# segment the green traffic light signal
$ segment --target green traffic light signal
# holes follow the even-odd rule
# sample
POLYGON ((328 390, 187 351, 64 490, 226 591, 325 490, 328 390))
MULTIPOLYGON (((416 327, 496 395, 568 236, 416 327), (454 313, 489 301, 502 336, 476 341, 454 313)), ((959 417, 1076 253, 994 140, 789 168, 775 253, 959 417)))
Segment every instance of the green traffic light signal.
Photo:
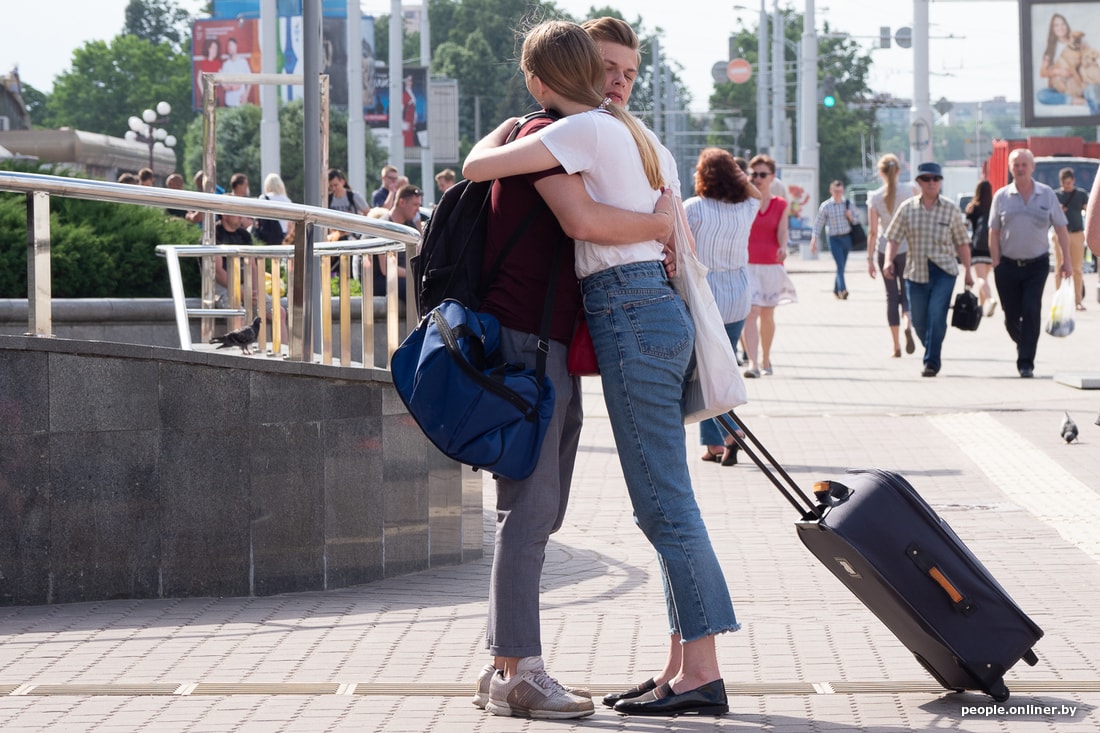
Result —
POLYGON ((822 104, 827 108, 833 108, 836 104, 836 81, 834 77, 830 75, 825 75, 822 80, 822 104))

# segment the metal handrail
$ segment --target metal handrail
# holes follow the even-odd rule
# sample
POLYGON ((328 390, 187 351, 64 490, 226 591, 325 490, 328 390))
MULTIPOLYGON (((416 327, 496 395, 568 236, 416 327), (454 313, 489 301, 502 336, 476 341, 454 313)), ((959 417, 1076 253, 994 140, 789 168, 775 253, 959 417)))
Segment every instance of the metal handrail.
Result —
MULTIPOLYGON (((188 316, 229 318, 242 315, 251 320, 258 305, 250 297, 240 307, 240 293, 237 288, 231 289, 229 307, 217 309, 187 307, 179 261, 181 257, 208 257, 219 256, 231 258, 230 271, 236 273, 239 269, 244 275, 244 290, 258 292, 258 283, 253 284, 250 267, 240 270, 239 260, 271 260, 271 333, 272 353, 281 355, 281 309, 274 305, 280 298, 281 265, 294 262, 294 247, 289 245, 157 245, 156 254, 166 257, 180 347, 186 350, 193 350, 188 316)), ((326 243, 318 244, 313 255, 321 260, 320 273, 329 271, 328 258, 338 257, 341 264, 340 289, 338 300, 341 343, 340 365, 351 366, 351 299, 349 281, 348 258, 357 255, 363 256, 363 270, 361 300, 362 366, 374 366, 374 300, 371 256, 380 254, 387 255, 386 321, 387 331, 387 365, 399 342, 397 275, 389 276, 397 271, 397 253, 405 250, 406 245, 377 238, 326 243)), ((325 309, 324 304, 330 297, 325 287, 319 295, 321 310, 321 362, 327 364, 332 361, 332 326, 331 309, 325 309)), ((262 322, 258 341, 266 344, 267 322, 262 322)), ((231 281, 239 282, 234 274, 231 281)))
MULTIPOLYGON (((403 244, 409 257, 414 255, 421 236, 416 230, 399 224, 319 207, 275 201, 30 173, 0 171, 0 191, 21 192, 27 195, 28 247, 28 317, 30 334, 50 335, 52 331, 50 312, 50 264, 49 197, 54 196, 225 214, 296 221, 293 257, 305 267, 294 268, 294 279, 290 287, 290 358, 303 361, 312 358, 312 331, 313 309, 319 301, 313 289, 328 284, 315 277, 315 254, 331 251, 335 243, 324 243, 324 230, 330 228, 365 236, 372 239, 403 244)), ((406 306, 406 323, 416 322, 415 298, 409 297, 406 306)), ((213 260, 208 257, 203 261, 204 283, 212 282, 213 260)), ((206 292, 204 284, 204 305, 212 305, 212 293, 206 292)), ((387 290, 396 289, 396 278, 388 278, 387 290)), ((397 304, 395 295, 386 302, 397 304)), ((348 243, 351 248, 362 243, 348 243)))

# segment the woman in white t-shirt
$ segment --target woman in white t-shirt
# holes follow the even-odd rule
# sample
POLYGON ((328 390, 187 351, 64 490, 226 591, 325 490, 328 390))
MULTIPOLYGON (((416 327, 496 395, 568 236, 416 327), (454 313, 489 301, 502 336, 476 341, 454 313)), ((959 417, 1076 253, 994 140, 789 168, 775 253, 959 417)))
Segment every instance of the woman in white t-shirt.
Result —
MULTIPOLYGON (((915 194, 912 185, 898 186, 900 162, 894 154, 886 154, 880 158, 877 168, 884 185, 870 194, 868 200, 868 273, 873 280, 876 276, 876 272, 884 267, 887 240, 885 235, 895 213, 903 202, 915 194)), ((902 352, 899 336, 901 319, 905 319, 905 349, 908 354, 914 353, 915 347, 911 326, 905 279, 898 274, 892 278, 883 278, 886 294, 887 307, 886 312, 893 343, 892 357, 899 358, 902 352)), ((904 273, 908 249, 907 242, 902 240, 894 260, 894 272, 904 273)))
MULTIPOLYGON (((721 715, 729 710, 716 656, 715 635, 739 629, 726 583, 693 493, 685 452, 686 437, 680 400, 693 362, 694 324, 683 301, 673 289, 664 268, 664 245, 655 240, 612 246, 577 239, 576 272, 581 281, 584 310, 597 355, 605 399, 636 521, 658 553, 665 591, 670 637, 680 649, 679 670, 653 690, 615 703, 614 710, 626 714, 669 715, 691 712, 721 715)), ((663 186, 678 188, 673 158, 642 125, 603 97, 604 63, 596 46, 579 25, 552 20, 533 28, 524 41, 521 63, 529 91, 544 108, 554 108, 566 117, 513 143, 503 144, 513 121, 507 121, 473 148, 462 170, 466 179, 483 180, 539 171, 560 165, 569 173, 580 173, 593 200, 636 212, 651 212, 663 186)))

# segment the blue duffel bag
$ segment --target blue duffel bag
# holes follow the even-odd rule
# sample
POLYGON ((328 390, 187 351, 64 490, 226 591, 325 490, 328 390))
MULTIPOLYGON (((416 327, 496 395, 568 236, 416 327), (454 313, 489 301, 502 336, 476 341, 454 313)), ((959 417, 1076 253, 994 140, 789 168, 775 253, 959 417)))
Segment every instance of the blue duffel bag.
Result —
POLYGON ((534 470, 553 411, 555 394, 551 382, 542 371, 504 363, 499 354, 500 325, 496 318, 470 309, 450 298, 428 313, 392 355, 391 368, 395 389, 424 433, 443 453, 457 461, 515 481, 526 478, 534 470))

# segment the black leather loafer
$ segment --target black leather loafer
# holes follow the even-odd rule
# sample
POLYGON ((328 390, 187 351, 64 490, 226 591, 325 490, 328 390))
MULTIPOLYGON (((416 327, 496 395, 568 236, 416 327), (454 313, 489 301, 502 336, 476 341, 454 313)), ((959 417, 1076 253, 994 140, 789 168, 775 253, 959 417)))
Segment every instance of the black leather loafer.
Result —
POLYGON ((651 678, 626 691, 617 693, 610 693, 604 696, 602 700, 604 705, 610 707, 614 707, 618 701, 635 698, 655 689, 657 686, 654 680, 651 678))
POLYGON ((728 702, 723 680, 719 679, 692 690, 676 694, 667 683, 659 686, 653 692, 634 699, 622 699, 614 705, 614 710, 622 714, 637 715, 669 716, 683 714, 722 715, 728 712, 728 702))

